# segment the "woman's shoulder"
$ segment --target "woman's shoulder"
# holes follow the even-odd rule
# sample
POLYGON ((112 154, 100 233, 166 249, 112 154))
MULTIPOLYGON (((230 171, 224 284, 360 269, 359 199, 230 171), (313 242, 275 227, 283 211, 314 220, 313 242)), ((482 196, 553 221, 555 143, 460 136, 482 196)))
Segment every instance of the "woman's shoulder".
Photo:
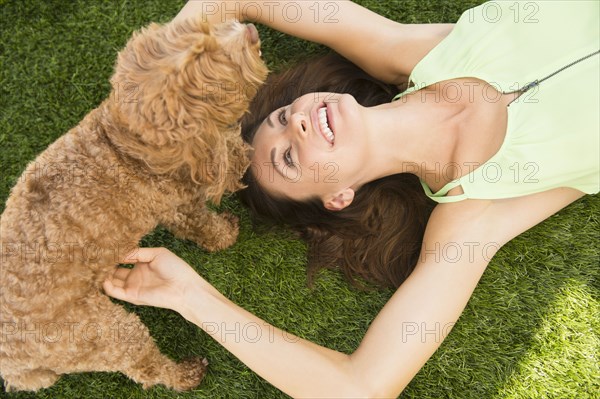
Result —
POLYGON ((390 54, 394 54, 396 73, 400 76, 408 77, 416 65, 434 48, 447 37, 454 28, 456 24, 448 23, 442 24, 401 24, 398 28, 396 39, 393 40, 394 46, 390 54))

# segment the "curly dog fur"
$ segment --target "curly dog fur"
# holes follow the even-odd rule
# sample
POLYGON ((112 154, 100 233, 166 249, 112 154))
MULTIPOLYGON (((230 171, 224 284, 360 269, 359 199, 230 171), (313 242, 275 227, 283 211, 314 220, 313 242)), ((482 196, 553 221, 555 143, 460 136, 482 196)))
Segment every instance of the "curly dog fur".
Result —
POLYGON ((62 374, 95 371, 120 371, 147 388, 158 383, 179 390, 191 389, 199 384, 205 372, 206 360, 196 359, 177 363, 162 355, 139 318, 113 302, 101 290, 101 284, 126 253, 159 224, 164 225, 178 237, 192 240, 211 252, 233 245, 238 235, 237 219, 230 215, 213 213, 206 208, 205 201, 219 202, 223 194, 241 188, 240 178, 249 164, 248 148, 241 139, 239 121, 248 108, 249 102, 266 77, 267 69, 260 57, 260 44, 247 26, 236 22, 210 25, 194 18, 162 25, 152 24, 135 34, 119 54, 112 80, 111 96, 30 163, 12 191, 0 220, 0 333, 0 374, 7 390, 36 390, 53 385, 62 374))

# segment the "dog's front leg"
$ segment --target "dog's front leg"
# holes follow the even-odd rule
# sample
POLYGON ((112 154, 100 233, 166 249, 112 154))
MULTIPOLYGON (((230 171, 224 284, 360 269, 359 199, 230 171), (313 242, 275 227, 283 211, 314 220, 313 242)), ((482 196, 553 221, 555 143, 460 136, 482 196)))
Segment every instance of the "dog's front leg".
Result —
POLYGON ((206 208, 204 204, 192 203, 183 205, 176 209, 171 218, 162 221, 162 224, 173 233, 176 237, 193 241, 209 251, 212 252, 224 249, 232 245, 237 239, 239 231, 238 217, 226 212, 218 214, 206 208))

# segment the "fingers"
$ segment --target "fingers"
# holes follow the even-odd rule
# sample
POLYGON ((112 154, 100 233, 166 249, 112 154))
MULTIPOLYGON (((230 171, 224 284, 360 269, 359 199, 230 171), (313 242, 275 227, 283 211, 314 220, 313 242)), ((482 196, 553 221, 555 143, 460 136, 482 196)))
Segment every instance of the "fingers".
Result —
POLYGON ((114 285, 112 281, 110 280, 105 280, 103 284, 103 288, 106 294, 114 298, 121 300, 128 301, 129 299, 127 296, 123 287, 114 285))
POLYGON ((115 294, 121 296, 117 298, 125 300, 124 296, 125 294, 124 290, 126 283, 128 277, 132 271, 132 269, 120 267, 117 266, 112 274, 103 282, 103 287, 107 295, 111 296, 116 297, 115 294))
POLYGON ((138 263, 142 262, 147 263, 151 262, 161 251, 165 251, 165 248, 137 248, 127 254, 121 261, 121 263, 138 263))
POLYGON ((117 281, 122 282, 124 282, 132 271, 132 269, 125 268, 121 267, 117 267, 115 271, 112 276, 113 284, 117 281))
POLYGON ((117 266, 114 271, 105 281, 109 281, 112 285, 118 287, 123 288, 128 277, 133 269, 125 268, 117 266))

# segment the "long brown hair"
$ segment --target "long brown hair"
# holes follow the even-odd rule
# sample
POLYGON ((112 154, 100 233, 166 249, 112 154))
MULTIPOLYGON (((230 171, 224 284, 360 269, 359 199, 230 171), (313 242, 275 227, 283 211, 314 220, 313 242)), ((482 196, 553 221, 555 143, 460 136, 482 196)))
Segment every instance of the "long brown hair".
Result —
MULTIPOLYGON (((243 178, 247 188, 239 192, 242 202, 247 205, 256 220, 286 225, 299 232, 309 248, 308 276, 310 285, 321 268, 340 269, 348 281, 357 287, 365 287, 364 281, 383 287, 398 287, 412 272, 419 256, 424 230, 434 203, 426 197, 416 176, 406 173, 389 176, 363 185, 356 193, 352 204, 340 211, 328 211, 318 198, 302 202, 272 197, 255 182, 251 167, 243 178)), ((303 94, 314 92, 350 93, 362 106, 372 106, 390 101, 400 88, 380 82, 341 56, 333 53, 325 56, 309 60, 283 72, 269 77, 251 104, 250 111, 242 120, 242 133, 245 141, 251 144, 259 125, 273 110, 289 104, 303 94)))

